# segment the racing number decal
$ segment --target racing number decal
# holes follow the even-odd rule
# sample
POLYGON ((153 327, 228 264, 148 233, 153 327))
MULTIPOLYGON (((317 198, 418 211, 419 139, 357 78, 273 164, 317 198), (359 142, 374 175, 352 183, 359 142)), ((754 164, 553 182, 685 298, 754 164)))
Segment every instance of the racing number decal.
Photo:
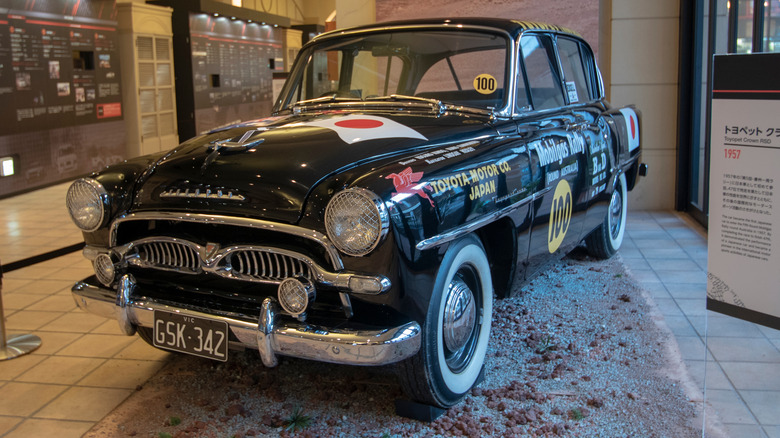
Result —
POLYGON ((554 193, 550 215, 548 233, 548 249, 550 253, 554 253, 561 245, 568 229, 570 223, 572 211, 572 196, 570 186, 566 180, 562 179, 557 185, 554 193))
POLYGON ((488 74, 480 74, 475 78, 473 83, 475 90, 482 94, 491 94, 496 91, 497 85, 497 81, 492 75, 488 74))

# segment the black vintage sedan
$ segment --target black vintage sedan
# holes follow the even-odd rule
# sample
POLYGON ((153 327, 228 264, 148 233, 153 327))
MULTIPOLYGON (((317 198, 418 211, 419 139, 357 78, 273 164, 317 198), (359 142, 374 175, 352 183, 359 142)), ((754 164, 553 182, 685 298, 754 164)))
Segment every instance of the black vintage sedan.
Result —
POLYGON ((156 347, 225 361, 231 349, 257 348, 265 366, 276 366, 279 355, 354 365, 398 364, 400 382, 411 400, 443 408, 457 403, 477 382, 486 360, 494 297, 507 297, 515 278, 525 279, 584 241, 594 257, 609 258, 619 249, 624 233, 628 194, 646 168, 640 161, 639 113, 631 107, 612 109, 607 102, 591 49, 575 32, 554 26, 522 21, 466 18, 392 22, 322 34, 303 47, 269 117, 221 128, 189 140, 169 152, 131 159, 74 182, 66 200, 74 222, 84 231, 86 257, 94 262, 95 275, 76 284, 72 292, 81 309, 118 320, 124 334, 136 334, 156 347))

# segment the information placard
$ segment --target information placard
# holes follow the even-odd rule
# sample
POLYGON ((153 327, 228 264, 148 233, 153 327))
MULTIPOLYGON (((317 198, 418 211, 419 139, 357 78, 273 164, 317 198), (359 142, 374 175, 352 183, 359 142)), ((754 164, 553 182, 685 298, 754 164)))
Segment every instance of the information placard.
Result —
POLYGON ((780 188, 780 75, 780 54, 715 55, 714 66, 711 134, 710 207, 708 238, 708 271, 707 308, 742 319, 780 329, 780 188))

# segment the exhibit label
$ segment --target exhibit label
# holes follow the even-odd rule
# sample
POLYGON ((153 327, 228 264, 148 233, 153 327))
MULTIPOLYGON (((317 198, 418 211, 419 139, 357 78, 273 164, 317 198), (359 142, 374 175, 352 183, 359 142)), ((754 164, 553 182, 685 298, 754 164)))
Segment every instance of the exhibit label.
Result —
POLYGON ((708 242, 708 271, 707 308, 739 318, 780 329, 780 211, 780 189, 780 117, 780 80, 767 76, 766 72, 776 72, 780 64, 780 54, 767 55, 728 55, 715 57, 711 134, 710 207, 708 242))

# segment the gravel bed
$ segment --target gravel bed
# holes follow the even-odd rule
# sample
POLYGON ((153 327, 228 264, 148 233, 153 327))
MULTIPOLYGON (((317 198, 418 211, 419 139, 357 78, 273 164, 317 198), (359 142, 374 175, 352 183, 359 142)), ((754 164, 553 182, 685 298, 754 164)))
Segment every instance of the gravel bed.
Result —
MULTIPOLYGON (((618 256, 608 261, 590 260, 580 247, 527 284, 517 285, 514 298, 495 301, 491 340, 484 381, 460 403, 434 422, 427 423, 395 416, 394 401, 403 397, 391 366, 378 368, 351 367, 284 358, 277 368, 265 369, 255 351, 237 352, 224 364, 179 354, 129 398, 84 436, 88 437, 117 436, 146 437, 267 437, 286 436, 319 437, 540 436, 612 437, 701 437, 701 396, 688 377, 674 341, 647 294, 629 277, 618 256)), ((719 435, 718 429, 708 429, 708 436, 719 435)))

